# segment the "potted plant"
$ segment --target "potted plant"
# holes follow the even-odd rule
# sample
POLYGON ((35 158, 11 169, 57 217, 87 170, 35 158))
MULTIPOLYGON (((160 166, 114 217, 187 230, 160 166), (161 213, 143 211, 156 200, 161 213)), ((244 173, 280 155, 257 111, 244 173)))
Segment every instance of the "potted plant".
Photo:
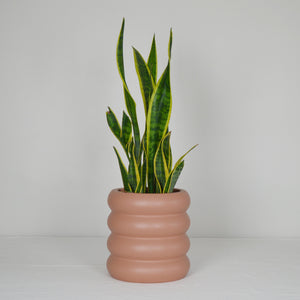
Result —
POLYGON ((111 212, 108 219, 108 225, 112 233, 108 239, 107 244, 111 254, 107 261, 107 268, 112 277, 125 281, 138 282, 161 282, 177 280, 184 277, 188 272, 190 264, 186 254, 189 248, 189 239, 186 234, 190 224, 189 218, 186 212, 190 203, 190 197, 185 190, 174 188, 178 178, 184 166, 184 156, 198 145, 195 145, 181 157, 173 166, 170 139, 169 123, 172 104, 170 82, 170 66, 172 42, 172 29, 170 35, 168 49, 168 63, 161 77, 157 81, 157 58, 155 36, 153 38, 150 53, 146 62, 138 51, 133 47, 134 59, 144 105, 145 115, 145 122, 144 133, 141 135, 137 119, 136 104, 130 93, 125 77, 123 54, 123 41, 125 20, 123 20, 117 44, 117 65, 122 81, 127 114, 124 110, 121 125, 110 107, 106 114, 109 127, 120 143, 128 160, 128 169, 124 164, 118 151, 114 148, 121 172, 124 187, 110 191, 108 202, 111 212))

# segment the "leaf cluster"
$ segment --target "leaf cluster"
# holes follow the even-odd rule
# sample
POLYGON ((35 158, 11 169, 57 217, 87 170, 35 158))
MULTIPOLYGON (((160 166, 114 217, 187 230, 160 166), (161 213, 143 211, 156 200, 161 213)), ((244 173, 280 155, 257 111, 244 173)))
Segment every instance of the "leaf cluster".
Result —
POLYGON ((120 143, 128 160, 128 167, 125 166, 118 151, 114 146, 114 148, 118 161, 125 191, 137 193, 168 193, 172 192, 184 166, 184 160, 185 155, 197 146, 196 145, 186 152, 173 166, 172 161, 172 154, 170 142, 171 133, 169 130, 169 123, 171 114, 172 102, 170 82, 170 67, 172 43, 172 28, 170 31, 168 50, 168 63, 160 78, 157 81, 157 56, 155 36, 153 36, 152 44, 148 58, 147 63, 137 49, 133 48, 134 61, 144 105, 145 115, 145 128, 142 138, 137 120, 136 107, 136 103, 130 93, 125 77, 123 50, 123 43, 125 20, 123 20, 118 40, 116 53, 118 70, 122 80, 125 103, 127 112, 123 111, 122 121, 121 125, 113 112, 109 106, 106 116, 109 127, 120 143))

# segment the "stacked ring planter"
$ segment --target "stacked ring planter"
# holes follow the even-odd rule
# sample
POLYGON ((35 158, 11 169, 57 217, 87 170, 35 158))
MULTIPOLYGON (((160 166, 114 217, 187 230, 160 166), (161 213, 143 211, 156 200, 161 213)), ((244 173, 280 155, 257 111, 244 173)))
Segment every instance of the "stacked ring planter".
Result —
POLYGON ((112 277, 123 281, 148 283, 174 281, 185 277, 189 270, 190 265, 189 260, 186 254, 189 249, 190 243, 189 239, 186 233, 190 225, 190 219, 186 212, 190 204, 190 198, 187 192, 183 190, 176 190, 172 193, 163 194, 133 193, 129 193, 119 189, 113 189, 109 195, 108 202, 111 212, 108 219, 108 225, 111 231, 107 244, 108 248, 111 253, 107 261, 107 268, 112 277))

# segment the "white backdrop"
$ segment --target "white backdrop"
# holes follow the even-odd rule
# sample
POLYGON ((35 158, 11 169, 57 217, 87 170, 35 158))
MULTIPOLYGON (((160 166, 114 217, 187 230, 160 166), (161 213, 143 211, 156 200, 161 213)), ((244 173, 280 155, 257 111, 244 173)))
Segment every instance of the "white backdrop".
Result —
POLYGON ((201 145, 187 157, 185 167, 177 186, 187 189, 192 197, 192 205, 189 211, 192 221, 190 236, 274 236, 285 237, 300 236, 300 118, 300 34, 300 1, 170 1, 99 1, 93 0, 21 1, 1 0, 0 6, 0 235, 107 235, 106 219, 109 212, 106 202, 107 195, 112 188, 121 186, 121 178, 112 146, 118 144, 106 126, 105 111, 109 104, 120 117, 124 104, 121 85, 115 62, 115 47, 123 15, 126 19, 125 38, 125 63, 130 89, 138 104, 139 116, 143 121, 143 109, 133 62, 131 44, 147 57, 153 33, 156 33, 160 73, 166 65, 169 28, 173 28, 174 37, 171 76, 173 95, 173 111, 171 120, 172 144, 175 158, 196 142, 201 145))

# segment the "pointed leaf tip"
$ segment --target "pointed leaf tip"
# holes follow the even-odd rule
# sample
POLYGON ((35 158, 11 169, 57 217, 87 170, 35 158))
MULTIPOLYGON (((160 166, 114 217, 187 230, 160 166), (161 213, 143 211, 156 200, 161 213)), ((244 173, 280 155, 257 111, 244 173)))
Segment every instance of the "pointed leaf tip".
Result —
POLYGON ((117 43, 116 56, 117 60, 117 64, 119 73, 124 85, 127 87, 126 81, 125 78, 124 62, 123 53, 123 44, 124 32, 125 20, 123 17, 123 19, 119 35, 117 43))
POLYGON ((169 60, 171 59, 171 55, 172 43, 173 37, 172 28, 171 26, 170 31, 169 43, 168 48, 168 54, 169 60))
POLYGON ((142 96, 144 104, 145 114, 147 117, 149 103, 152 95, 155 84, 152 77, 151 72, 147 64, 142 56, 139 52, 138 50, 133 47, 133 52, 134 56, 135 66, 138 77, 139 82, 142 96))
POLYGON ((156 48, 155 33, 154 33, 152 41, 151 48, 148 58, 147 65, 149 69, 154 82, 155 83, 156 83, 157 77, 157 55, 156 48))

